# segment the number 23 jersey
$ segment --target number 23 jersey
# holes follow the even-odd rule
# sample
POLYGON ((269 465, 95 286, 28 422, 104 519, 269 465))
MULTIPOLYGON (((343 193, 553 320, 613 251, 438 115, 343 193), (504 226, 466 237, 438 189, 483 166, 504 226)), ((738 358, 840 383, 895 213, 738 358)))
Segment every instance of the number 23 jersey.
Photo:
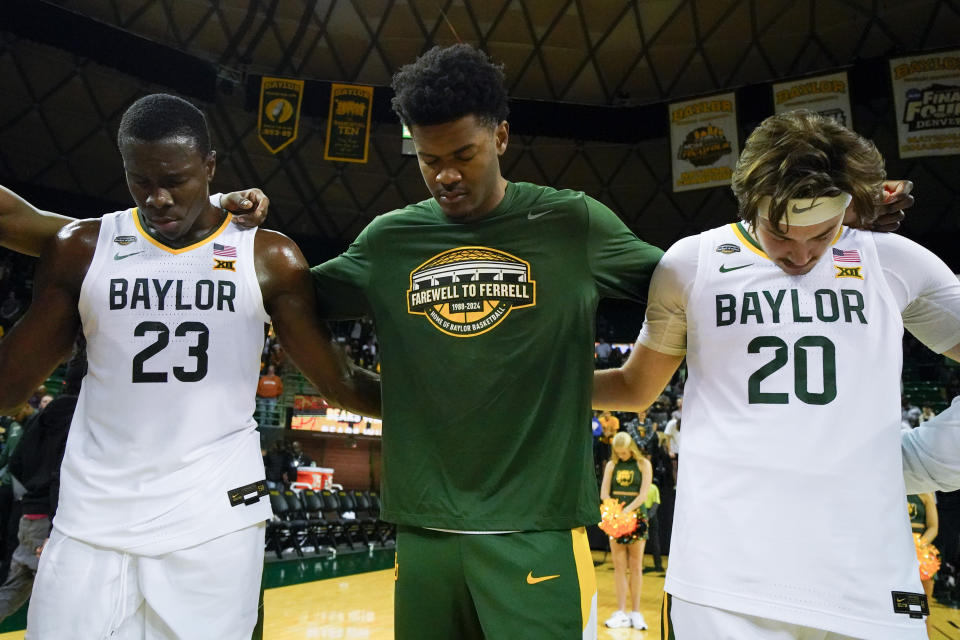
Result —
POLYGON ((240 230, 227 219, 208 238, 182 249, 169 248, 151 237, 141 228, 135 209, 103 216, 97 247, 81 288, 78 306, 87 343, 88 366, 62 464, 60 505, 54 525, 67 535, 92 544, 150 556, 192 546, 269 518, 272 513, 264 494, 262 461, 253 413, 266 315, 254 265, 254 231, 240 230))
POLYGON ((922 593, 909 527, 901 463, 899 389, 904 325, 939 353, 960 342, 960 296, 956 279, 934 254, 904 238, 843 228, 812 270, 801 277, 784 274, 737 223, 682 240, 666 253, 652 282, 646 323, 639 341, 654 350, 677 353, 675 336, 685 334, 689 378, 685 388, 683 424, 684 442, 666 590, 676 597, 705 605, 876 640, 925 637, 923 621, 894 610, 894 592, 922 593))

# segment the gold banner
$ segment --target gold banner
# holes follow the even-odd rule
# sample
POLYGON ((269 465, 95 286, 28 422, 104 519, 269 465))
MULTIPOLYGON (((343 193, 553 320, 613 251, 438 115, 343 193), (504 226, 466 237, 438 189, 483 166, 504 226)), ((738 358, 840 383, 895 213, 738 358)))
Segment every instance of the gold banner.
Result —
POLYGON ((298 134, 298 126, 305 81, 282 78, 263 77, 261 81, 260 101, 258 119, 258 137, 271 153, 275 154, 295 140, 298 134))
POLYGON ((367 163, 368 154, 372 101, 374 88, 370 86, 332 84, 324 158, 326 160, 362 163, 367 163))

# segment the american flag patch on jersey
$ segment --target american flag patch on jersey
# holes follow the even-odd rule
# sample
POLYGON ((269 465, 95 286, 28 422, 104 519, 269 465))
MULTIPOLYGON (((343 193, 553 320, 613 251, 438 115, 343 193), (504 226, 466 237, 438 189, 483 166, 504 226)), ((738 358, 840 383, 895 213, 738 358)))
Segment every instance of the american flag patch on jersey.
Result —
POLYGON ((856 250, 845 250, 834 248, 832 250, 833 262, 844 262, 857 263, 861 262, 859 252, 856 250))
POLYGON ((213 249, 214 249, 213 254, 216 256, 232 258, 236 258, 237 254, 236 247, 228 245, 222 245, 214 242, 213 249))

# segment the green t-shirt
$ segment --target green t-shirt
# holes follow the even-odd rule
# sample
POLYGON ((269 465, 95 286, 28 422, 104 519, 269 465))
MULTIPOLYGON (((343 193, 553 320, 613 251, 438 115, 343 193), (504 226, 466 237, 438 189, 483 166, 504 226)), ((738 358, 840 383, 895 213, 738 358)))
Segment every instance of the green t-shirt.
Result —
POLYGON ((382 518, 399 524, 459 530, 543 530, 571 528, 596 521, 598 494, 593 470, 590 425, 595 313, 599 297, 642 299, 662 251, 639 240, 607 207, 581 193, 523 183, 508 183, 504 200, 482 220, 468 223, 451 222, 432 199, 375 218, 344 254, 312 269, 324 317, 339 318, 372 315, 381 351, 383 419, 382 518))

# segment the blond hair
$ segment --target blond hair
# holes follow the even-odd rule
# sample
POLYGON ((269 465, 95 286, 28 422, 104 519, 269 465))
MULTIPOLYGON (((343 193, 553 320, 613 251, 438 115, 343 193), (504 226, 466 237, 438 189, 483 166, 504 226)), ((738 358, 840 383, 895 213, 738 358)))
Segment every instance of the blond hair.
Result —
POLYGON ((614 464, 619 461, 616 451, 619 449, 628 449, 631 453, 632 458, 638 461, 645 457, 629 433, 620 431, 614 436, 611 442, 611 460, 614 464))
POLYGON ((752 227, 756 226, 759 200, 768 195, 771 199, 768 220, 777 227, 786 213, 789 199, 831 197, 844 192, 852 196, 852 206, 861 224, 871 223, 876 217, 875 205, 882 200, 881 185, 885 177, 884 161, 873 142, 830 119, 803 109, 767 117, 749 136, 733 173, 731 187, 738 201, 739 216, 752 227))

